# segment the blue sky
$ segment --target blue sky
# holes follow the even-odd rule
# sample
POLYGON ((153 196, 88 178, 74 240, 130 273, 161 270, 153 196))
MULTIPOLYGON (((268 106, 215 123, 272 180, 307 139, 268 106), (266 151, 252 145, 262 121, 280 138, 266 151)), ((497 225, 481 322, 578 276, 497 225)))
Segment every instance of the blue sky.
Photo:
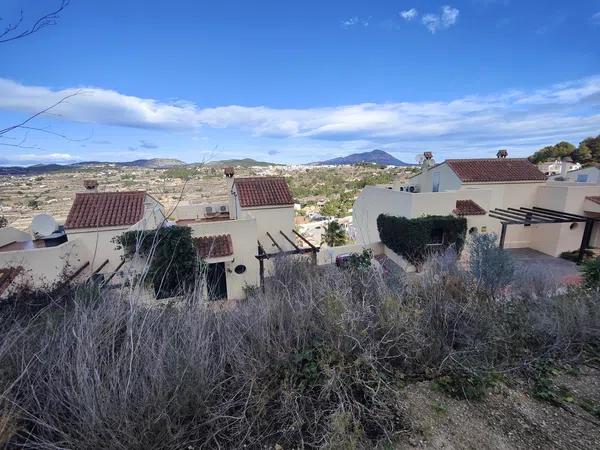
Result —
MULTIPOLYGON (((91 160, 127 160, 152 157, 176 157, 188 162, 243 157, 280 162, 306 162, 380 148, 410 163, 424 150, 432 150, 438 160, 450 157, 492 156, 500 148, 508 148, 511 156, 526 156, 539 147, 565 139, 575 142, 600 131, 600 0, 546 1, 522 0, 258 1, 93 1, 72 0, 55 25, 25 38, 0 45, 0 129, 13 124, 72 93, 78 94, 30 124, 43 131, 17 130, 0 137, 0 165, 91 160)), ((5 0, 0 7, 0 30, 24 11, 24 25, 59 4, 61 0, 5 0)))

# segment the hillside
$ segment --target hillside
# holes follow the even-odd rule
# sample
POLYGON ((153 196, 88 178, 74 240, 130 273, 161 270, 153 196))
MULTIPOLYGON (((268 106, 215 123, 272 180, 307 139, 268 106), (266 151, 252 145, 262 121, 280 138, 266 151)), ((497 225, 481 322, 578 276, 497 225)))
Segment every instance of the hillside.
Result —
POLYGON ((263 161, 258 161, 251 158, 244 158, 242 159, 233 159, 212 161, 207 163, 207 165, 217 167, 233 166, 234 167, 265 167, 270 166, 281 165, 263 161))
POLYGON ((372 151, 352 154, 344 157, 340 157, 314 163, 318 165, 350 165, 364 163, 368 163, 384 165, 401 166, 406 166, 411 165, 396 158, 385 151, 376 149, 372 151))

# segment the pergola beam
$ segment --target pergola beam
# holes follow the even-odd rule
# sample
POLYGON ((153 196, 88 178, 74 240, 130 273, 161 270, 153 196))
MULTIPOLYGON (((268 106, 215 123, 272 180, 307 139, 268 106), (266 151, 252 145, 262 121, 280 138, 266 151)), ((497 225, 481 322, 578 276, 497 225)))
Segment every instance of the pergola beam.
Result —
POLYGON ((552 213, 559 213, 566 218, 567 217, 575 219, 580 219, 581 221, 585 221, 589 220, 589 217, 584 216, 575 214, 562 212, 544 208, 536 207, 534 205, 533 209, 538 211, 552 213))
POLYGON ((301 248, 296 245, 284 232, 280 230, 280 234, 298 251, 302 250, 301 249, 301 248))
POLYGON ((268 237, 269 237, 272 242, 280 252, 283 252, 282 248, 280 246, 275 240, 269 232, 267 231, 266 233, 268 237))
POLYGON ((513 208, 507 208, 511 211, 517 212, 521 211, 525 211, 530 217, 543 219, 548 220, 552 223, 569 223, 575 221, 580 221, 577 219, 573 219, 561 217, 561 216, 543 212, 540 212, 533 210, 523 208, 519 209, 513 208))
POLYGON ((500 209, 495 209, 488 214, 492 217, 499 219, 509 220, 517 223, 518 224, 533 224, 548 223, 552 223, 552 221, 548 219, 540 219, 526 216, 528 215, 500 209))
POLYGON ((317 251, 320 250, 309 241, 301 234, 295 230, 292 230, 293 233, 297 236, 304 242, 310 246, 313 250, 317 251))

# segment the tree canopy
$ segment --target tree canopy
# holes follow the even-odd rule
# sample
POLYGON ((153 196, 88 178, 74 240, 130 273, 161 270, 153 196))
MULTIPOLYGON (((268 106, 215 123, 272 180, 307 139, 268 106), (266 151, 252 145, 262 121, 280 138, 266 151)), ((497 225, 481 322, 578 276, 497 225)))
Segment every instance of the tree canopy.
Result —
POLYGON ((564 157, 571 157, 574 162, 578 162, 582 164, 600 163, 600 135, 593 137, 589 137, 585 139, 576 147, 569 142, 563 141, 551 146, 547 146, 539 150, 529 157, 530 161, 536 164, 563 158, 564 157))

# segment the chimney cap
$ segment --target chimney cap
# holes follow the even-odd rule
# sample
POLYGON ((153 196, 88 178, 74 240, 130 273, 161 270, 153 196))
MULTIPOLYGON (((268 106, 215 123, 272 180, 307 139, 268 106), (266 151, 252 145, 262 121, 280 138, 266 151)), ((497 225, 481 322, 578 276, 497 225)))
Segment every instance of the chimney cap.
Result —
POLYGON ((431 151, 427 151, 425 152, 424 152, 423 156, 428 160, 433 158, 433 153, 431 151))
POLYGON ((224 175, 229 178, 233 177, 234 175, 234 168, 230 166, 226 167, 224 167, 224 175))
POLYGON ((508 151, 506 149, 502 149, 498 151, 496 156, 498 157, 496 158, 506 158, 508 155, 508 151))
POLYGON ((86 190, 92 190, 97 188, 98 186, 98 181, 94 179, 85 179, 87 180, 83 180, 83 184, 86 190))

